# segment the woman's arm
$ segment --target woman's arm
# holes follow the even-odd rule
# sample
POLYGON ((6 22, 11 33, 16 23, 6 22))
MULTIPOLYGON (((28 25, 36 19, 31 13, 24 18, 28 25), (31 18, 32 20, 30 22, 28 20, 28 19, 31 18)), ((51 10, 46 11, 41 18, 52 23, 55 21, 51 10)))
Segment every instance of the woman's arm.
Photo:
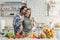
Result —
POLYGON ((35 20, 34 19, 33 17, 31 20, 31 21, 33 25, 33 28, 30 30, 33 31, 37 28, 37 24, 35 20))

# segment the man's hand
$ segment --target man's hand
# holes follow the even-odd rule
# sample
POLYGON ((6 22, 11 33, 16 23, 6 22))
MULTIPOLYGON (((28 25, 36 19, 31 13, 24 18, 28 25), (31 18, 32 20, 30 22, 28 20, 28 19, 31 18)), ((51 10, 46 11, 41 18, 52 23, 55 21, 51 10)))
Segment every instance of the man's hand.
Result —
POLYGON ((23 31, 23 26, 22 25, 18 28, 21 28, 19 29, 23 31))
POLYGON ((19 20, 22 22, 23 20, 24 19, 19 20))

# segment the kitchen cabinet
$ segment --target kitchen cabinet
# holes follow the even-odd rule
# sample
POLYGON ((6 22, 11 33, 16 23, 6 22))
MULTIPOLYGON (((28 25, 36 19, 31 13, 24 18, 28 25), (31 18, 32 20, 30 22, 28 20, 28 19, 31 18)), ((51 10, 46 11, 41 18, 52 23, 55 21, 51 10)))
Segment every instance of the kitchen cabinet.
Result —
POLYGON ((58 37, 60 40, 60 30, 58 30, 58 37))
POLYGON ((60 28, 56 28, 55 31, 55 37, 59 39, 60 39, 60 28))
POLYGON ((58 30, 55 29, 55 37, 58 38, 58 30))
POLYGON ((26 5, 26 3, 16 2, 2 2, 4 3, 0 4, 1 5, 0 10, 1 12, 1 16, 8 15, 12 14, 11 13, 15 15, 18 13, 19 13, 19 11, 21 7, 21 6, 26 5))
POLYGON ((22 0, 0 0, 0 2, 17 2, 22 0))
POLYGON ((1 33, 3 28, 4 30, 5 24, 6 22, 5 17, 0 17, 0 31, 1 33))
POLYGON ((60 1, 58 0, 47 0, 47 15, 50 16, 56 16, 56 17, 60 15, 60 1))

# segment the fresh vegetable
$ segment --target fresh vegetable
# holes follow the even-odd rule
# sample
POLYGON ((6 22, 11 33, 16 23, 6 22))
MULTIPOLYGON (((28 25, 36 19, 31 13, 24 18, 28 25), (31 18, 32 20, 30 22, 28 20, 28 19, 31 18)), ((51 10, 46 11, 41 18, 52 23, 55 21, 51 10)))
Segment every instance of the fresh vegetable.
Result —
POLYGON ((17 37, 19 38, 23 38, 25 37, 21 35, 19 36, 17 37))
POLYGON ((14 37, 14 34, 11 32, 10 32, 6 34, 5 37, 12 38, 14 37))
POLYGON ((33 38, 33 36, 31 35, 29 35, 28 38, 33 38))
POLYGON ((46 34, 46 36, 47 38, 51 38, 50 34, 46 34))
POLYGON ((35 32, 33 35, 34 38, 37 38, 38 36, 35 32))
POLYGON ((42 39, 47 37, 45 35, 41 33, 40 35, 40 39, 41 37, 42 39))
POLYGON ((16 36, 18 38, 24 38, 24 36, 20 35, 17 31, 16 36))
POLYGON ((17 32, 16 35, 17 36, 21 35, 17 32))
POLYGON ((54 30, 52 29, 48 29, 48 28, 44 30, 44 34, 45 33, 47 38, 54 38, 54 30))
POLYGON ((24 32, 25 37, 27 37, 29 32, 24 32))

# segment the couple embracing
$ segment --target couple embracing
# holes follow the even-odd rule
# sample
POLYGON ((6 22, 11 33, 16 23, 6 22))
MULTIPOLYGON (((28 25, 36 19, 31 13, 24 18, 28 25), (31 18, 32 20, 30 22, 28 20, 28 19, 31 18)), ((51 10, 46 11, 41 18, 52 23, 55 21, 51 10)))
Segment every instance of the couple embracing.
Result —
POLYGON ((20 10, 20 13, 15 16, 13 22, 14 32, 15 34, 18 33, 21 35, 24 33, 22 32, 31 32, 32 31, 37 27, 36 22, 35 22, 33 17, 31 17, 31 9, 27 8, 26 6, 22 6, 20 10))

